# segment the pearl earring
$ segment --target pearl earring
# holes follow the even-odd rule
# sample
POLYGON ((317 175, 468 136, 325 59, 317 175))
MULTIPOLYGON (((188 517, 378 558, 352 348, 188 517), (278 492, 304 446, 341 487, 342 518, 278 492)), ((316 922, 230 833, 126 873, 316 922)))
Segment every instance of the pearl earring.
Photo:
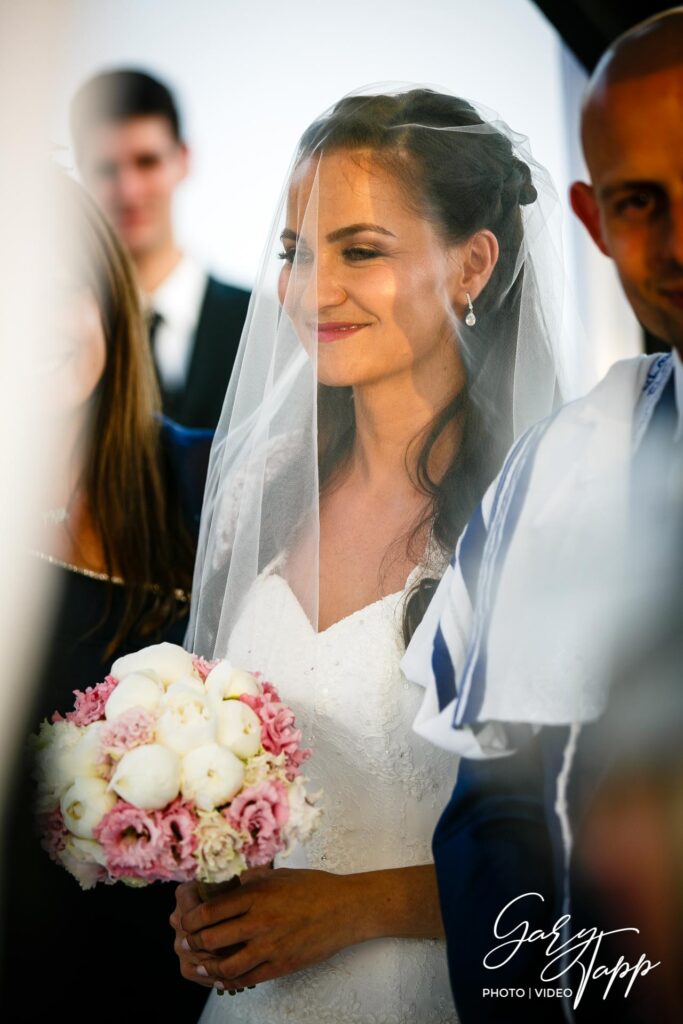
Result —
POLYGON ((473 306, 470 295, 467 291, 466 298, 469 309, 468 313, 465 317, 465 324, 469 327, 473 327, 476 323, 476 316, 474 312, 473 306))

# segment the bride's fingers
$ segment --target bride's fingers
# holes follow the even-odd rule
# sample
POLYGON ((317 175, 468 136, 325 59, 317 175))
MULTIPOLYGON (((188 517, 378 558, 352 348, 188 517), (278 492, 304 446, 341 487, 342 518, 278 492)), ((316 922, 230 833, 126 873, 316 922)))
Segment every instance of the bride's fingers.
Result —
POLYGON ((204 986, 209 987, 213 984, 213 979, 209 977, 209 972, 203 964, 208 958, 204 956, 188 953, 182 950, 180 937, 177 937, 174 947, 179 959, 180 974, 186 979, 195 982, 204 986))
POLYGON ((194 933, 207 929, 219 923, 247 913, 253 902, 253 895, 249 895, 248 889, 240 889, 226 893, 192 907, 186 913, 181 910, 180 921, 181 927, 185 932, 194 933))
POLYGON ((194 882, 184 883, 177 886, 175 893, 176 903, 176 909, 182 914, 187 913, 202 902, 198 892, 198 885, 194 882))
MULTIPOLYGON (((221 981, 229 988, 242 987, 256 983, 250 979, 252 974, 261 968, 266 969, 269 963, 269 954, 262 948, 258 948, 256 944, 252 943, 226 957, 207 959, 202 966, 206 969, 210 978, 215 981, 221 981)), ((270 976, 275 977, 275 972, 270 976)))
POLYGON ((174 944, 174 951, 179 958, 191 964, 198 964, 210 957, 208 953, 197 952, 190 950, 186 940, 185 934, 181 931, 176 933, 174 944))
POLYGON ((215 958, 228 947, 238 947, 262 934, 265 928, 251 915, 246 915, 239 918, 229 920, 193 933, 187 933, 182 948, 187 951, 210 953, 215 958))
POLYGON ((239 985, 239 989, 252 988, 260 983, 281 977, 285 972, 273 962, 269 961, 265 961, 252 969, 234 979, 223 977, 217 980, 224 985, 225 989, 233 989, 239 985))

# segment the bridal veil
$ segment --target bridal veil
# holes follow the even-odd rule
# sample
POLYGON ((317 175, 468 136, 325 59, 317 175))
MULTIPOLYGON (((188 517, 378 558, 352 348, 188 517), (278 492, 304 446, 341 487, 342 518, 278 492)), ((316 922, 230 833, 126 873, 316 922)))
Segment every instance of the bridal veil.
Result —
MULTIPOLYGON (((563 318, 563 284, 560 204, 548 172, 533 159, 527 140, 489 111, 443 92, 410 86, 371 86, 346 96, 314 122, 299 140, 272 223, 212 451, 204 503, 188 636, 189 646, 206 657, 223 656, 249 590, 261 574, 274 571, 285 577, 315 630, 318 620, 318 552, 321 457, 352 442, 353 404, 352 390, 318 384, 318 243, 321 188, 328 156, 340 150, 369 151, 401 182, 407 204, 438 225, 443 222, 443 194, 457 210, 461 236, 487 227, 500 237, 500 257, 493 277, 470 309, 455 311, 445 284, 434 293, 449 321, 467 372, 467 413, 475 436, 467 458, 489 464, 487 484, 510 444, 531 424, 552 411, 568 390, 562 361, 567 341, 563 318), (305 165, 308 183, 297 191, 296 231, 287 223, 289 187, 305 165), (290 249, 283 253, 283 230, 290 249)), ((286 640, 272 620, 272 650, 286 640)))

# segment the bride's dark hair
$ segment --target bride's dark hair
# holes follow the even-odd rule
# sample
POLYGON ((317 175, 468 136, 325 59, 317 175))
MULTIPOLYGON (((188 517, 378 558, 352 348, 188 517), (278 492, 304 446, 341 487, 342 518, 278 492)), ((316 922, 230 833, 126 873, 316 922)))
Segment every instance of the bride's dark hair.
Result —
MULTIPOLYGON (((433 540, 450 554, 470 515, 497 472, 513 438, 512 396, 523 273, 516 264, 524 236, 520 206, 534 202, 537 195, 528 165, 515 156, 509 137, 483 120, 467 101, 423 88, 396 95, 344 97, 329 114, 312 124, 301 138, 299 159, 330 151, 369 149, 404 186, 408 201, 433 222, 449 245, 463 242, 482 229, 490 229, 499 243, 499 258, 488 284, 477 299, 477 325, 468 329, 468 345, 461 350, 469 387, 455 395, 416 440, 421 442, 417 463, 417 486, 432 499, 429 512, 413 529, 408 543, 423 535, 426 522, 431 519, 433 540), (430 456, 438 439, 454 420, 461 424, 461 441, 445 472, 436 480, 429 472, 430 456), (471 399, 486 364, 486 395, 471 399), (486 401, 486 417, 479 412, 482 398, 486 401), (471 126, 471 131, 443 130, 471 126)), ((319 385, 318 401, 319 465, 320 488, 330 486, 351 452, 356 429, 351 388, 319 385)), ((438 581, 426 578, 416 585, 406 602, 402 629, 407 643, 425 611, 438 581)))

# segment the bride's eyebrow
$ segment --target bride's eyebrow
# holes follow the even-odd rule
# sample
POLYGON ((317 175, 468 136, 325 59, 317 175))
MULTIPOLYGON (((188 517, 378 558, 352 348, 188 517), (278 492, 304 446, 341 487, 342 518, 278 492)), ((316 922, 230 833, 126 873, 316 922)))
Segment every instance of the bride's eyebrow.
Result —
MULTIPOLYGON (((379 225, 368 223, 357 223, 335 230, 327 235, 327 242, 335 242, 343 239, 358 233, 369 231, 379 233, 389 237, 396 238, 395 234, 379 225)), ((280 240, 298 242, 300 237, 298 233, 289 228, 285 228, 280 235, 280 240)))
POLYGON ((396 237, 393 233, 379 225, 368 223, 357 223, 334 231, 327 235, 327 242, 335 242, 352 235, 366 231, 370 231, 378 233, 394 238, 396 237))

